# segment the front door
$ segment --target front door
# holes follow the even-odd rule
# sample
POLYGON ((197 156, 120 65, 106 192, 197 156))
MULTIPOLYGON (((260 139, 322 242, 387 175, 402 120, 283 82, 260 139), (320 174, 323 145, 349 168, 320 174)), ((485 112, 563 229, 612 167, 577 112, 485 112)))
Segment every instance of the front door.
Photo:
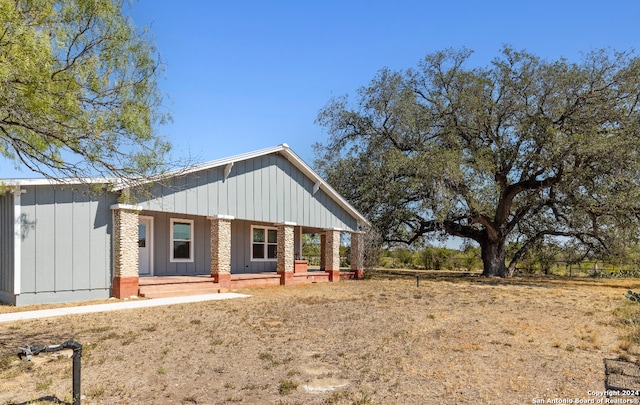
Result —
POLYGON ((152 275, 152 237, 153 217, 144 217, 140 216, 139 219, 138 231, 139 263, 139 276, 152 275))

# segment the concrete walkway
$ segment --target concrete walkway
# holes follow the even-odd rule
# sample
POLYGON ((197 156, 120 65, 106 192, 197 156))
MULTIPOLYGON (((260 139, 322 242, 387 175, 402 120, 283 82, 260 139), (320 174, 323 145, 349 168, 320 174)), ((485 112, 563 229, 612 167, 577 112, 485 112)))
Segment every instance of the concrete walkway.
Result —
POLYGON ((178 304, 227 299, 251 297, 250 295, 234 293, 217 293, 215 294, 209 294, 151 299, 122 301, 113 303, 100 304, 69 307, 0 314, 0 323, 23 320, 56 317, 68 315, 121 310, 126 309, 133 309, 178 304))

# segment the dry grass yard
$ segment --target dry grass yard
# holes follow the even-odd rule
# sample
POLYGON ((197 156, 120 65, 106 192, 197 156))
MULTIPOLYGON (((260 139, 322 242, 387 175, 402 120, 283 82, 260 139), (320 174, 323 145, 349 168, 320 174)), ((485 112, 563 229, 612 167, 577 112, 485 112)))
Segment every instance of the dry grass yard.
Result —
MULTIPOLYGON (((640 286, 640 280, 550 279, 525 278, 506 280, 429 273, 417 287, 415 277, 389 279, 379 276, 367 281, 351 281, 295 287, 242 290, 252 296, 247 298, 0 324, 0 404, 70 403, 71 387, 71 359, 44 353, 29 363, 18 360, 16 346, 28 343, 53 344, 72 338, 83 343, 82 376, 82 404, 522 404, 555 398, 596 399, 589 391, 603 391, 605 387, 604 359, 638 360, 640 338, 634 333, 639 305, 624 298, 626 291, 640 286)), ((16 309, 0 307, 5 312, 16 309)))

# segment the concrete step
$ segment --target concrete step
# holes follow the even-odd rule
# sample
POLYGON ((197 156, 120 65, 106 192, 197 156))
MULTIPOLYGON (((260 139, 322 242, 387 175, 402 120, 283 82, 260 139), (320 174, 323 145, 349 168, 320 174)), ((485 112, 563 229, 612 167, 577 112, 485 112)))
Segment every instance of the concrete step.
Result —
POLYGON ((210 280, 206 281, 181 283, 167 283, 159 284, 139 285, 139 295, 146 298, 157 298, 175 296, 181 296, 217 293, 221 292, 219 285, 210 280))
POLYGON ((204 290, 200 291, 192 290, 181 290, 179 289, 175 290, 171 290, 167 289, 162 291, 142 292, 139 295, 146 298, 162 298, 180 296, 200 295, 207 294, 215 294, 225 292, 220 289, 210 290, 211 291, 204 290))

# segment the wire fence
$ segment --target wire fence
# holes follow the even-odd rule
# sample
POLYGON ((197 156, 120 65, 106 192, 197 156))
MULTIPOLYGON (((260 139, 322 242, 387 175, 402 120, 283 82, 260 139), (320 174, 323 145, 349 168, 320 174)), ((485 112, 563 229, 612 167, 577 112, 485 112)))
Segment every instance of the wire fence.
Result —
MULTIPOLYGON (((640 277, 640 265, 636 262, 609 263, 601 260, 585 260, 578 263, 561 260, 542 262, 529 262, 523 261, 516 266, 515 275, 548 275, 572 277, 640 277)), ((410 260, 394 257, 383 257, 379 263, 379 267, 389 269, 440 270, 453 271, 482 272, 482 262, 478 259, 470 258, 466 256, 452 256, 437 262, 431 266, 427 266, 414 260, 410 260)))

